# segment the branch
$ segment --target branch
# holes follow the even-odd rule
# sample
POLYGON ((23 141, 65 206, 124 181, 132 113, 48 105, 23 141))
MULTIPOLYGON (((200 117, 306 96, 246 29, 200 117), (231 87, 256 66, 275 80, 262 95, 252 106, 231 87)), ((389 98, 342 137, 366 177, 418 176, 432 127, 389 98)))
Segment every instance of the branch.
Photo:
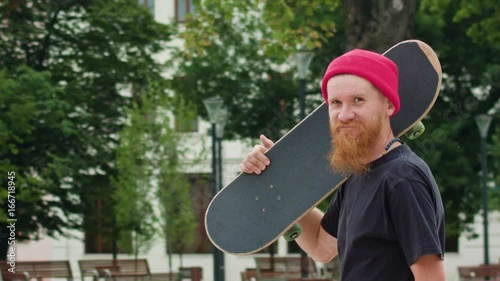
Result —
POLYGON ((42 42, 42 47, 38 53, 37 57, 38 57, 37 61, 40 68, 42 68, 43 64, 43 63, 48 56, 47 52, 50 45, 51 33, 54 27, 57 22, 57 18, 60 11, 58 7, 51 19, 46 25, 47 34, 45 36, 42 42))

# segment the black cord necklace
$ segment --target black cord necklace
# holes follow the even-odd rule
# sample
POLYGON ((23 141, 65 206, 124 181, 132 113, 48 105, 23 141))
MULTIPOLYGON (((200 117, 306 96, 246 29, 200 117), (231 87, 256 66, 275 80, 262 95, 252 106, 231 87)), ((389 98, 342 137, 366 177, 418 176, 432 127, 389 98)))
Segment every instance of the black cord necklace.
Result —
POLYGON ((386 154, 389 150, 392 145, 396 142, 400 142, 401 144, 405 143, 399 139, 401 138, 396 138, 398 137, 394 138, 387 144, 383 153, 382 152, 382 156, 386 154))

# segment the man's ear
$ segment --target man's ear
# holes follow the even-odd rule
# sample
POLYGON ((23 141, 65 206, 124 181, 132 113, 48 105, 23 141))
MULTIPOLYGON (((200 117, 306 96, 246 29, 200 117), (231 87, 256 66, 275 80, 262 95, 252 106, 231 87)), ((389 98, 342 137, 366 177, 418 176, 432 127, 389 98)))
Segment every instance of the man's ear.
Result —
POLYGON ((387 105, 386 108, 386 112, 388 116, 392 116, 396 109, 394 105, 390 100, 386 98, 387 105))

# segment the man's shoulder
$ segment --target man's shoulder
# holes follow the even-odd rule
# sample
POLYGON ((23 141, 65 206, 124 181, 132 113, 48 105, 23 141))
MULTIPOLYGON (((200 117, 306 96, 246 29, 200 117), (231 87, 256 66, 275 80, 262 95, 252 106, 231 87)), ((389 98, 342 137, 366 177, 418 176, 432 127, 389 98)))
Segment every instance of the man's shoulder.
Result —
POLYGON ((392 151, 391 160, 386 163, 381 171, 377 173, 381 180, 391 187, 395 187, 402 182, 410 180, 426 181, 433 180, 432 172, 426 162, 413 151, 410 147, 405 144, 403 144, 392 151))
POLYGON ((404 144, 394 149, 392 161, 388 161, 388 168, 393 168, 393 166, 406 168, 411 169, 424 169, 428 171, 429 167, 425 161, 406 144, 404 144))

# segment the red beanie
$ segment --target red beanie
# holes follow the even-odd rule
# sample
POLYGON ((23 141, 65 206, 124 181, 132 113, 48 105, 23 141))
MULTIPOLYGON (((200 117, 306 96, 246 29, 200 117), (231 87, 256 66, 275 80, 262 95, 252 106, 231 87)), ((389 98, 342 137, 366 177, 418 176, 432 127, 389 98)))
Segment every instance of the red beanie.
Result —
POLYGON ((328 100, 327 85, 329 79, 338 74, 352 74, 363 78, 367 80, 377 88, 395 105, 395 111, 391 116, 395 115, 400 110, 400 102, 398 90, 398 70, 396 64, 388 58, 380 54, 365 50, 355 49, 335 59, 329 64, 322 81, 322 93, 326 102, 328 100))

